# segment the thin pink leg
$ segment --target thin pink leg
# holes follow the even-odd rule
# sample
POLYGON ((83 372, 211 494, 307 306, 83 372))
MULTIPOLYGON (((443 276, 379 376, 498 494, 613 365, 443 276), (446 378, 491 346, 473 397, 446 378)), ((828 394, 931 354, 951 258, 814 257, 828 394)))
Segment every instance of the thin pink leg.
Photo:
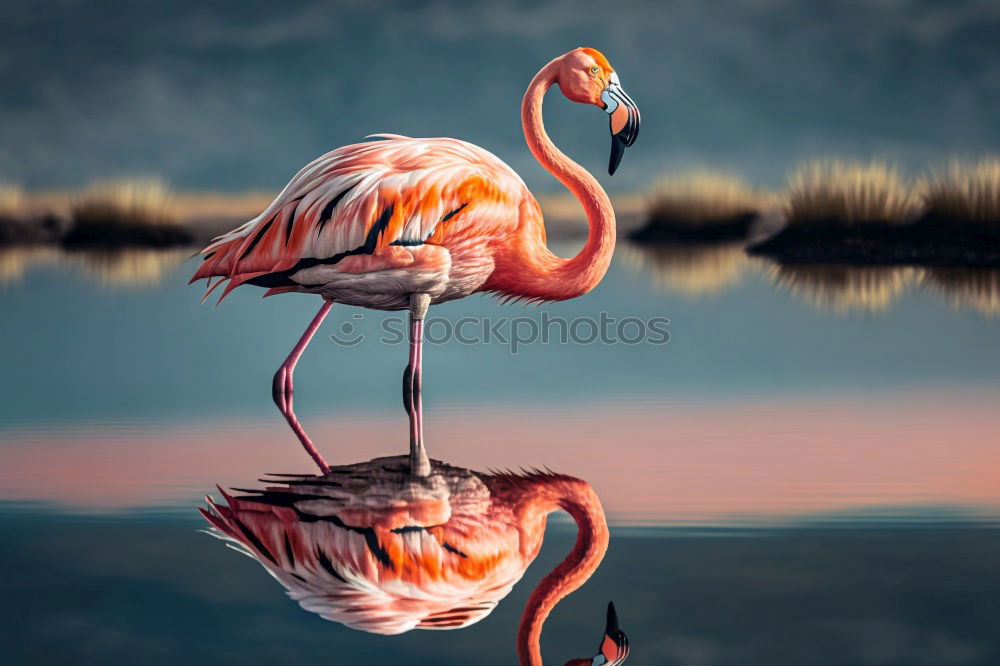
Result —
POLYGON ((272 396, 275 403, 302 444, 306 451, 313 459, 319 467, 323 474, 330 473, 330 468, 303 429, 293 410, 293 373, 298 360, 325 318, 333 304, 331 301, 325 301, 291 352, 274 375, 272 386, 272 396))
POLYGON ((408 368, 410 381, 410 388, 409 392, 410 403, 407 409, 410 416, 410 437, 411 447, 417 447, 422 441, 422 402, 421 397, 422 363, 422 333, 423 321, 415 320, 410 322, 410 339, 409 362, 408 368))
POLYGON ((426 294, 416 294, 411 298, 410 319, 410 340, 409 363, 404 374, 403 397, 406 410, 410 418, 410 457, 411 473, 417 476, 427 476, 430 472, 430 464, 423 438, 422 403, 422 341, 423 321, 430 299, 426 294))

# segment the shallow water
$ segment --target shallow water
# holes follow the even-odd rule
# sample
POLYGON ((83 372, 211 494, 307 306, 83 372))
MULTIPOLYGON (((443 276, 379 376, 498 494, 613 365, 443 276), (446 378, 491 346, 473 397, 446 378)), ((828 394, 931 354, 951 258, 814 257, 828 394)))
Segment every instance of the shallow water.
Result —
MULTIPOLYGON (((925 528, 916 530, 799 530, 726 534, 617 534, 603 565, 586 585, 562 603, 547 623, 542 642, 543 656, 556 665, 592 649, 601 625, 604 603, 613 597, 633 648, 630 664, 807 664, 994 664, 1000 647, 1000 579, 996 565, 1000 552, 998 530, 925 528)), ((0 535, 6 570, 22 574, 0 578, 0 591, 10 603, 3 614, 7 663, 266 664, 276 663, 457 664, 514 664, 513 636, 527 593, 571 546, 570 534, 551 528, 541 555, 511 595, 487 619, 463 630, 444 632, 415 631, 399 636, 377 636, 347 629, 302 611, 253 563, 193 530, 197 523, 157 517, 87 520, 50 517, 5 519, 0 535)))
MULTIPOLYGON (((443 337, 447 324, 467 317, 473 339, 486 319, 507 341, 429 343, 425 352, 426 425, 431 456, 472 469, 546 467, 587 480, 599 493, 613 530, 609 555, 592 580, 556 609, 543 637, 543 652, 555 664, 588 652, 598 637, 603 603, 614 598, 638 664, 991 664, 999 661, 1000 442, 996 406, 1000 391, 996 274, 837 269, 779 270, 730 250, 653 252, 623 246, 608 277, 593 294, 567 303, 523 308, 477 296, 433 309, 428 332, 443 337), (573 324, 603 314, 610 319, 666 317, 669 343, 523 342, 513 354, 511 335, 532 333, 544 314, 573 324)), ((313 297, 291 295, 259 301, 260 289, 238 289, 219 308, 200 304, 182 253, 93 256, 10 250, 0 253, 3 313, 0 359, 6 378, 0 407, 0 565, 20 575, 4 577, 2 623, 14 663, 267 663, 330 657, 367 663, 513 663, 513 634, 527 593, 571 545, 567 521, 550 526, 542 554, 509 598, 485 621, 460 631, 377 637, 353 631, 303 612, 255 565, 194 530, 204 525, 193 509, 215 483, 246 487, 265 472, 310 472, 310 465, 270 401, 270 376, 319 305, 313 297)), ((406 346, 378 341, 395 316, 335 306, 322 332, 366 339, 350 347, 320 335, 306 352, 296 376, 296 411, 330 462, 345 463, 405 452, 406 422, 398 393, 406 346)))

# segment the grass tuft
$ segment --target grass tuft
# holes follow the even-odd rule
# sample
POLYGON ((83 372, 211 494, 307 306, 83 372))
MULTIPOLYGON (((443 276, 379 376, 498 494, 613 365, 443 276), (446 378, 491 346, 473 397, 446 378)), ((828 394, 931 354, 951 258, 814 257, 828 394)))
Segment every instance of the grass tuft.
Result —
POLYGON ((771 196, 748 185, 737 176, 722 172, 697 170, 679 175, 666 177, 651 190, 648 213, 651 223, 664 222, 672 224, 702 225, 725 223, 756 214, 772 202, 771 196))
POLYGON ((946 220, 1000 223, 1000 158, 992 157, 972 163, 951 162, 946 169, 933 173, 919 182, 918 191, 928 217, 946 220))
POLYGON ((898 170, 882 162, 847 162, 835 160, 811 162, 799 167, 790 178, 786 200, 786 214, 789 224, 838 223, 850 224, 871 222, 904 223, 914 220, 919 212, 919 202, 898 170))
POLYGON ((100 225, 131 226, 171 226, 178 223, 172 209, 172 194, 163 181, 153 178, 134 178, 106 181, 93 184, 80 192, 71 206, 71 216, 76 226, 100 225))

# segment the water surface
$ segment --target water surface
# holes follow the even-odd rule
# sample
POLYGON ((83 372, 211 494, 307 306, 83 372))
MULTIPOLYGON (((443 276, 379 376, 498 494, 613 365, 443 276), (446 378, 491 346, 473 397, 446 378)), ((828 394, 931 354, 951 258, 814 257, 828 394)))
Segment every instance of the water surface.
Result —
MULTIPOLYGON (((999 658, 1000 443, 995 405, 1000 397, 996 277, 899 271, 783 270, 724 251, 664 254, 625 247, 602 286, 584 298, 540 308, 499 305, 483 296, 435 308, 431 315, 447 318, 599 317, 669 318, 667 344, 525 343, 513 355, 510 342, 429 344, 425 353, 427 433, 431 456, 472 469, 546 467, 590 481, 601 497, 613 529, 611 549, 598 574, 556 610, 543 636, 543 653, 556 664, 589 651, 599 629, 603 604, 613 597, 632 641, 635 664, 991 664, 999 658)), ((0 409, 0 536, 5 576, 3 622, 14 663, 265 663, 326 658, 334 645, 339 658, 373 663, 512 663, 516 620, 530 589, 570 547, 572 527, 564 520, 550 526, 542 554, 510 597, 482 623, 457 632, 416 632, 388 639, 355 632, 301 612, 257 566, 201 534, 194 508, 215 483, 247 487, 264 472, 309 472, 310 465, 269 399, 270 376, 319 305, 313 297, 292 295, 260 301, 260 290, 238 289, 222 306, 200 305, 182 254, 89 257, 34 250, 0 256, 4 279, 0 358, 6 377, 0 409)), ((346 321, 367 339, 350 348, 318 335, 296 374, 296 410, 322 451, 337 464, 404 452, 406 424, 398 393, 406 346, 379 342, 388 315, 335 306, 323 332, 342 333, 346 321)))

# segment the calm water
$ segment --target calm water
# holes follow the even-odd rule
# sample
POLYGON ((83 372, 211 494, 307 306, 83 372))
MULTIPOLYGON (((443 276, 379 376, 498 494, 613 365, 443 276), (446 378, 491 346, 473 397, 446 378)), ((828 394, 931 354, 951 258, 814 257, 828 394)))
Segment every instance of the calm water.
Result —
MULTIPOLYGON (((542 639, 548 664, 591 653, 607 599, 614 599, 633 646, 632 663, 712 665, 994 664, 1000 662, 1000 418, 999 281, 995 274, 823 269, 780 271, 727 250, 645 252, 623 246, 607 279, 588 297, 541 308, 502 307, 480 296, 434 309, 435 317, 488 319, 508 342, 428 344, 425 354, 426 427, 431 456, 473 469, 545 466, 589 481, 600 495, 612 526, 611 550, 593 579, 554 611, 542 639), (667 344, 525 343, 513 355, 509 335, 539 324, 543 312, 571 323, 587 318, 669 318, 667 344)), ((194 508, 215 483, 246 487, 266 472, 310 472, 309 464, 269 399, 270 376, 319 305, 312 297, 293 295, 263 300, 253 287, 235 291, 220 308, 198 304, 200 288, 186 286, 185 253, 65 257, 45 250, 0 252, 2 399, 0 403, 0 549, 3 646, 8 663, 310 663, 513 663, 516 622, 531 588, 570 548, 573 530, 566 520, 550 525, 541 555, 512 593, 487 619, 464 630, 381 637, 354 631, 303 612, 257 565, 202 534, 194 508)), ((398 393, 406 346, 379 342, 392 316, 336 306, 322 332, 366 339, 349 348, 318 335, 296 374, 296 410, 331 463, 347 463, 406 451, 406 423, 398 393)))

